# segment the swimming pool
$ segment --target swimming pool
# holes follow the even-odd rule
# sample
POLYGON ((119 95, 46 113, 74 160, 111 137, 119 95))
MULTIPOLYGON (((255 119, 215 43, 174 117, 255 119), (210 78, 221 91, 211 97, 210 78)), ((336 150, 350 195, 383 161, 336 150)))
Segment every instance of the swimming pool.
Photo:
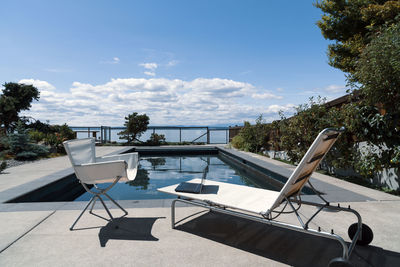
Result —
MULTIPOLYGON (((229 163, 228 159, 220 155, 194 155, 174 156, 146 156, 140 157, 138 173, 135 180, 129 182, 116 184, 108 193, 112 198, 119 200, 130 200, 159 199, 174 198, 174 196, 158 192, 157 188, 175 184, 195 178, 201 178, 204 170, 207 165, 209 170, 205 179, 268 189, 275 190, 281 189, 266 179, 262 179, 249 175, 244 169, 229 163)), ((90 199, 92 195, 86 192, 73 201, 86 201, 90 199)), ((107 186, 107 183, 101 186, 107 186)))

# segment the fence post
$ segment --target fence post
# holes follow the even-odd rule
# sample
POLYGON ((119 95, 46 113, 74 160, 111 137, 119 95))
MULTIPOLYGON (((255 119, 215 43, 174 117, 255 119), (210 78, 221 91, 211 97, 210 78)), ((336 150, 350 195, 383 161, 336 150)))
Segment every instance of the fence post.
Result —
POLYGON ((208 126, 207 129, 207 144, 210 144, 210 132, 208 126))

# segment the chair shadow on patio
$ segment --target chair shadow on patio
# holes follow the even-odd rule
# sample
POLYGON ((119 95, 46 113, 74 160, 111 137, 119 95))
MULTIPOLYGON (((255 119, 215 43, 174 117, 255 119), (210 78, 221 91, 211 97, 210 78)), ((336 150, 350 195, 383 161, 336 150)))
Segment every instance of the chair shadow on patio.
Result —
MULTIPOLYGON (((327 266, 330 260, 333 258, 341 256, 342 250, 340 244, 336 241, 272 226, 232 216, 214 212, 207 212, 207 213, 177 226, 176 230, 187 232, 205 238, 276 261, 293 266, 327 266)), ((350 259, 354 266, 400 266, 400 253, 385 250, 379 247, 369 246, 365 247, 357 246, 350 259)))
POLYGON ((121 218, 117 218, 100 229, 99 234, 98 234, 101 247, 105 247, 107 242, 111 239, 118 240, 131 240, 154 241, 158 241, 159 239, 153 236, 151 232, 153 225, 157 219, 165 219, 165 217, 157 217, 135 218, 123 217, 121 218))

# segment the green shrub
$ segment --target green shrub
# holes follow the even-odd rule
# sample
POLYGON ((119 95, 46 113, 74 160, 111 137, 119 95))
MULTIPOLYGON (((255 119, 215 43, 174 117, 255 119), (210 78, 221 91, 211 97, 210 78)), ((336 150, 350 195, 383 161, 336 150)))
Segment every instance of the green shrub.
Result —
POLYGON ((7 165, 6 161, 2 161, 2 163, 0 165, 0 174, 5 168, 6 170, 7 165))
POLYGON ((243 127, 240 131, 239 134, 232 139, 232 145, 236 148, 251 152, 257 153, 261 151, 261 148, 266 148, 268 145, 271 129, 270 125, 265 123, 261 114, 256 120, 256 124, 251 126, 250 122, 245 121, 243 127))
POLYGON ((160 135, 156 133, 152 133, 150 137, 146 142, 147 145, 158 146, 164 144, 165 144, 165 135, 161 134, 160 135))
POLYGON ((239 149, 243 149, 244 145, 244 138, 239 134, 237 135, 232 138, 232 142, 231 143, 233 147, 239 149))
POLYGON ((43 141, 46 136, 45 133, 41 132, 37 130, 31 130, 27 133, 29 133, 29 138, 33 141, 37 143, 41 142, 42 141, 43 141))
POLYGON ((43 146, 31 143, 27 130, 23 126, 22 122, 18 122, 16 129, 14 133, 8 135, 6 139, 8 146, 8 150, 7 152, 15 156, 16 159, 21 160, 35 159, 41 156, 46 156, 48 153, 48 149, 43 146))

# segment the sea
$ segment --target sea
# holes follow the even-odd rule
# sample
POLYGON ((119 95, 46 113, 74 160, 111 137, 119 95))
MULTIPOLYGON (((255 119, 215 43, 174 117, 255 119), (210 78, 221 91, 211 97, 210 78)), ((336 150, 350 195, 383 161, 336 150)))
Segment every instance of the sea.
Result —
MULTIPOLYGON (((207 143, 207 127, 199 128, 190 128, 194 126, 168 126, 164 128, 161 126, 149 126, 147 131, 142 134, 139 138, 139 140, 144 142, 148 140, 152 133, 160 134, 164 135, 167 142, 196 142, 207 143), (173 127, 181 127, 179 128, 171 128, 173 127)), ((229 128, 221 126, 208 127, 210 132, 209 140, 211 144, 225 144, 229 142, 229 128)), ((77 132, 77 138, 95 137, 99 142, 101 139, 101 127, 70 127, 73 131, 77 132)), ((124 129, 121 127, 111 127, 103 132, 103 139, 113 142, 122 143, 126 141, 124 139, 120 139, 120 135, 117 135, 124 129)), ((198 125, 193 127, 199 127, 198 125)))

